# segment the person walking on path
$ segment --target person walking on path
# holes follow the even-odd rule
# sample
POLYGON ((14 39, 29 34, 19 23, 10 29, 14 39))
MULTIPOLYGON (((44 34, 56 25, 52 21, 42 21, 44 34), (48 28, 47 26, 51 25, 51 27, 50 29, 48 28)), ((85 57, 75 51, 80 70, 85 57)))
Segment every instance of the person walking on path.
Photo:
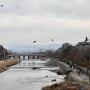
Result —
POLYGON ((90 81, 90 74, 89 76, 89 83, 90 81))

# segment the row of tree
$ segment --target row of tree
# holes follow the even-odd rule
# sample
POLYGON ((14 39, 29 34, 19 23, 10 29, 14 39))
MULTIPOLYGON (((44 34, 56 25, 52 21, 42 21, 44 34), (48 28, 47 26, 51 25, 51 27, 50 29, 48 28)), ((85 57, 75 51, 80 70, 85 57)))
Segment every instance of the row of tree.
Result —
POLYGON ((67 43, 63 43, 65 44, 61 44, 63 45, 58 49, 55 51, 51 50, 47 50, 43 53, 46 54, 47 57, 49 57, 64 61, 65 62, 69 62, 76 63, 78 65, 86 67, 90 67, 90 45, 79 45, 79 44, 72 46, 74 45, 67 43))
POLYGON ((0 46, 0 60, 5 59, 7 59, 8 54, 8 50, 1 45, 0 46))
POLYGON ((80 45, 76 44, 78 45, 72 46, 72 45, 68 43, 65 43, 61 46, 63 47, 61 47, 56 51, 53 53, 53 57, 67 62, 71 62, 70 61, 79 65, 84 66, 90 66, 90 45, 83 45, 85 46, 80 45))

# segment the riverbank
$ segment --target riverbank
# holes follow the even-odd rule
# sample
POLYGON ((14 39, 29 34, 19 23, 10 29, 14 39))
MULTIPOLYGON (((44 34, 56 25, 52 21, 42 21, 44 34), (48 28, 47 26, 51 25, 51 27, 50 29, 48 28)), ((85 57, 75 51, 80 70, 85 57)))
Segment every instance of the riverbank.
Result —
MULTIPOLYGON (((68 81, 72 81, 72 84, 74 82, 78 82, 78 84, 80 88, 81 89, 66 89, 67 90, 90 90, 90 83, 85 81, 85 80, 76 74, 77 73, 73 71, 69 73, 65 79, 67 81, 62 84, 64 85, 64 83, 66 83, 68 81)), ((54 65, 59 66, 59 70, 64 74, 70 70, 69 66, 66 64, 62 62, 54 60, 51 60, 50 63, 52 63, 54 65)), ((53 90, 54 89, 49 89, 48 88, 48 86, 45 88, 41 90, 53 90), (46 88, 47 88, 47 89, 46 89, 46 88)), ((62 85, 57 86, 60 88, 61 86, 62 85)), ((59 90, 59 89, 55 89, 54 90, 59 90)), ((61 89, 60 90, 63 90, 65 89, 62 89, 61 89)), ((52 84, 51 88, 53 86, 52 84)), ((56 88, 58 87, 56 86, 55 86, 56 88)), ((50 64, 45 64, 48 65, 50 64)), ((48 61, 48 63, 49 63, 49 62, 48 61)))
POLYGON ((43 86, 42 90, 80 90, 80 88, 77 82, 73 82, 69 81, 67 82, 63 82, 54 84, 50 86, 44 87, 43 86))
POLYGON ((12 60, 14 59, 10 59, 6 60, 0 61, 0 73, 6 71, 8 68, 9 67, 18 63, 21 62, 20 60, 16 59, 12 60))

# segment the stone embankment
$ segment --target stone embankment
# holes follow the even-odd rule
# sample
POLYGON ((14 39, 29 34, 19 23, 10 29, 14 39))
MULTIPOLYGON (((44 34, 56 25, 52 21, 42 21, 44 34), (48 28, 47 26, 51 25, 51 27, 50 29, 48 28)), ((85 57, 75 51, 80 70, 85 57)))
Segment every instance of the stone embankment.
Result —
POLYGON ((6 71, 8 68, 9 67, 16 64, 22 62, 19 60, 16 59, 12 60, 6 60, 0 61, 0 73, 6 71))
MULTIPOLYGON (((78 82, 79 86, 80 86, 80 90, 90 90, 90 83, 85 81, 85 80, 76 74, 77 73, 73 71, 69 73, 65 79, 67 80, 65 81, 69 81, 78 82)), ((64 74, 69 71, 70 71, 70 69, 68 65, 62 62, 54 60, 50 61, 50 63, 53 63, 51 64, 56 65, 60 67, 60 71, 64 74)), ((48 63, 47 65, 49 65, 48 63)))

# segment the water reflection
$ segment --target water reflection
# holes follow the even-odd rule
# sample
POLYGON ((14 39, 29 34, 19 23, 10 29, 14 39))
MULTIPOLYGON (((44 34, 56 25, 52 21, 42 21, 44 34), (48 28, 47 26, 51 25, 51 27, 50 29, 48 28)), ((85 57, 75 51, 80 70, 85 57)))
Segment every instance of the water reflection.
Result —
MULTIPOLYGON (((64 79, 63 76, 60 76, 55 73, 48 71, 49 70, 44 68, 46 68, 44 65, 44 63, 47 61, 33 60, 23 60, 21 63, 16 65, 12 67, 7 71, 0 74, 0 90, 42 90, 40 89, 44 86, 51 85, 52 83, 56 83, 51 81, 53 80, 51 79, 56 79, 56 82, 61 82, 65 80, 64 79), (38 69, 34 70, 30 67, 32 66, 43 66, 43 69, 38 69), (19 68, 20 67, 29 67, 27 68, 19 68), (18 67, 18 68, 14 68, 14 67, 18 67)), ((50 70, 50 67, 49 68, 50 70)))

